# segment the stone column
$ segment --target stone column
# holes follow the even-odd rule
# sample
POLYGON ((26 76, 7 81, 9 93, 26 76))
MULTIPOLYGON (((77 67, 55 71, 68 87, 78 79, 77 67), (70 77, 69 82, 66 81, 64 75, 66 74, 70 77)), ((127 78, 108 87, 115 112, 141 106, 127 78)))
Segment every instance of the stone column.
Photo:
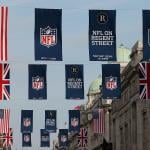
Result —
POLYGON ((133 150, 137 150, 136 147, 137 141, 137 137, 136 139, 137 135, 137 132, 136 134, 137 130, 137 118, 136 114, 137 116, 136 109, 136 103, 132 103, 132 105, 131 109, 132 107, 131 112, 131 139, 132 147, 131 145, 132 149, 133 150))
POLYGON ((141 101, 139 104, 137 101, 137 112, 136 110, 137 114, 137 150, 143 150, 143 118, 141 106, 141 101))
POLYGON ((116 138, 116 150, 120 150, 120 131, 119 118, 117 118, 116 121, 116 135, 115 133, 116 137, 115 140, 116 138))

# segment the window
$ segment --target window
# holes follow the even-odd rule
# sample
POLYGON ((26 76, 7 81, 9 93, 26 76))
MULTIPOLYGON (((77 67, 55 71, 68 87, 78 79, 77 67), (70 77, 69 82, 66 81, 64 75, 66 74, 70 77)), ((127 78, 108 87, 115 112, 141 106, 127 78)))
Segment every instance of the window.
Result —
POLYGON ((113 119, 113 149, 115 150, 116 148, 116 121, 117 120, 113 119))
POLYGON ((130 149, 128 148, 129 142, 129 133, 128 124, 125 124, 125 150, 126 150, 130 149))
POLYGON ((136 111, 137 111, 136 107, 136 103, 134 102, 132 105, 132 140, 133 144, 136 144, 137 142, 137 115, 136 111))
POLYGON ((123 139, 124 141, 123 136, 124 136, 123 132, 123 128, 121 126, 120 131, 120 150, 123 150, 123 144, 124 146, 123 139))

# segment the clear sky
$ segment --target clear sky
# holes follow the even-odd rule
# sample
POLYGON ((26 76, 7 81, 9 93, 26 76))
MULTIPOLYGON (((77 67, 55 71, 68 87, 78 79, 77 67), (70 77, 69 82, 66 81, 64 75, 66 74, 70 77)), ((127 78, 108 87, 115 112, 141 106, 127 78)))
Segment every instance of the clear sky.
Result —
MULTIPOLYGON (((142 39, 142 9, 150 9, 150 1, 146 0, 77 0, 79 1, 66 0, 1 0, 0 4, 9 6, 9 14, 8 37, 9 58, 9 62, 11 66, 11 101, 9 102, 5 101, 1 102, 0 108, 11 108, 11 127, 13 127, 14 133, 14 149, 21 150, 22 148, 22 136, 20 131, 21 109, 33 109, 33 125, 32 142, 33 148, 24 148, 24 150, 35 150, 42 149, 40 146, 40 129, 44 128, 45 109, 56 109, 58 116, 58 128, 65 128, 64 122, 68 120, 68 110, 79 104, 84 104, 88 101, 86 96, 90 84, 101 72, 101 62, 90 62, 88 54, 88 9, 117 9, 117 43, 118 47, 122 42, 126 47, 131 48, 136 41, 142 39), (34 62, 34 8, 41 8, 62 9, 62 22, 63 56, 63 61, 61 62, 39 61, 34 62), (47 84, 48 99, 44 101, 28 101, 28 64, 35 64, 43 63, 47 64, 47 78, 48 86, 47 84), (71 101, 65 100, 65 64, 84 64, 85 97, 85 100, 71 101)), ((56 138, 57 134, 51 134, 51 141, 56 138)))

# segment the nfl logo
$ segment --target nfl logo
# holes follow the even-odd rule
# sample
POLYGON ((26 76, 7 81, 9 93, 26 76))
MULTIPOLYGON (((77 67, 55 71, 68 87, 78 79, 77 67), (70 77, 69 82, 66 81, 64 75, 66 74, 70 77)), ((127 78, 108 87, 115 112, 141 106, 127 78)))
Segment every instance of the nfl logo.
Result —
POLYGON ((113 90, 117 88, 117 77, 115 77, 109 76, 111 77, 106 77, 105 80, 106 88, 110 90, 113 90))
POLYGON ((36 76, 38 77, 32 77, 32 88, 36 90, 39 90, 44 88, 44 79, 42 77, 36 76))
POLYGON ((63 143, 67 141, 67 139, 66 135, 61 135, 61 142, 63 142, 63 143))
POLYGON ((25 142, 29 142, 30 140, 30 136, 28 135, 24 135, 24 140, 25 142))
POLYGON ((49 27, 42 29, 41 27, 40 30, 40 44, 47 47, 48 48, 57 44, 57 29, 52 29, 48 26, 49 27))
POLYGON ((29 118, 24 118, 23 120, 23 124, 26 128, 27 127, 31 126, 31 119, 29 118))
POLYGON ((79 119, 75 117, 73 118, 71 118, 71 126, 76 127, 77 127, 79 123, 79 119))

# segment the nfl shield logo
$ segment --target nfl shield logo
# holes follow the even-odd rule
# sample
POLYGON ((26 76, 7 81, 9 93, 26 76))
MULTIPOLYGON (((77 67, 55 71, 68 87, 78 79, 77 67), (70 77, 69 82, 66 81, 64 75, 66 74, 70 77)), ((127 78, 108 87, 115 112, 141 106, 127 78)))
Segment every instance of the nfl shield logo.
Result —
POLYGON ((71 126, 76 127, 77 127, 79 123, 79 119, 75 117, 73 118, 71 118, 71 126))
POLYGON ((38 77, 32 77, 32 88, 36 90, 39 90, 44 88, 44 79, 42 77, 36 76, 38 77))
POLYGON ((67 136, 65 135, 61 135, 61 142, 65 143, 67 140, 67 136))
POLYGON ((106 89, 113 90, 117 88, 117 77, 115 77, 109 76, 111 77, 106 77, 105 80, 106 89))
POLYGON ((29 142, 30 140, 30 136, 28 135, 24 135, 24 140, 25 142, 29 142))
POLYGON ((49 27, 42 29, 41 27, 40 30, 40 44, 49 48, 49 47, 53 46, 57 44, 57 29, 52 29, 48 26, 49 27))
POLYGON ((24 118, 23 120, 23 124, 26 128, 27 127, 31 126, 31 119, 29 118, 24 118))

